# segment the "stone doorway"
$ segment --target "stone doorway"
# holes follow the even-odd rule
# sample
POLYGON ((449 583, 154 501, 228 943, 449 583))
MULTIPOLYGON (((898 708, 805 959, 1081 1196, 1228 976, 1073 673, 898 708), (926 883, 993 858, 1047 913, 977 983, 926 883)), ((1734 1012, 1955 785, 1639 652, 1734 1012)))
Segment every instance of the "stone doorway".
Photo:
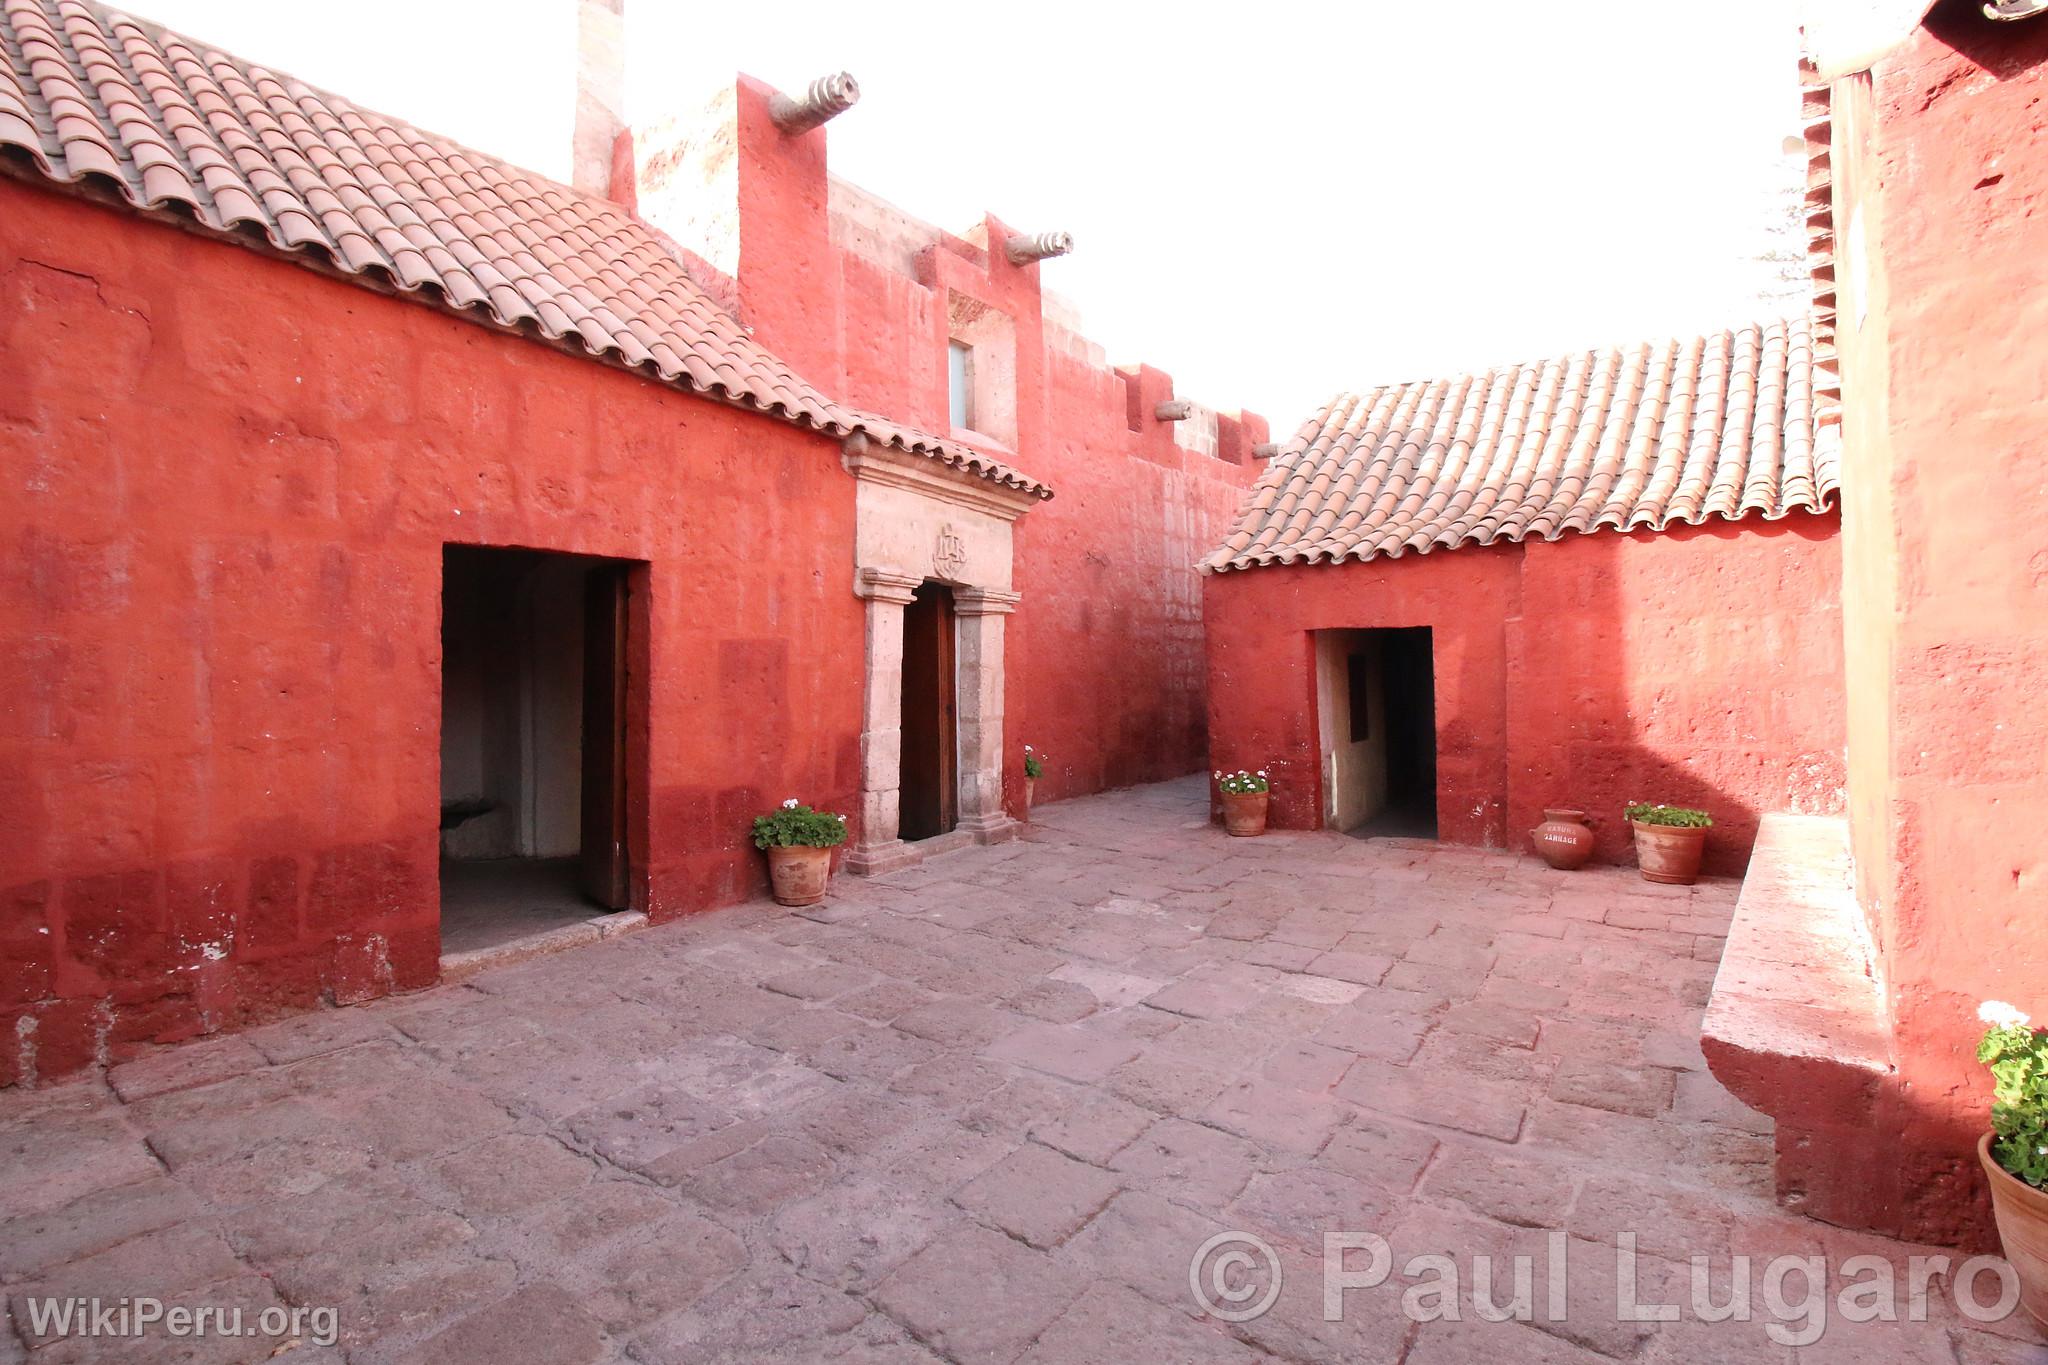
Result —
POLYGON ((1315 633, 1325 826, 1359 835, 1436 839, 1437 835, 1436 739, 1432 632, 1428 627, 1323 630, 1315 633))
POLYGON ((922 841, 954 830, 958 817, 958 727, 955 601, 951 588, 943 583, 928 581, 918 587, 904 610, 899 836, 906 842, 922 841))
POLYGON ((632 668, 628 621, 633 565, 620 561, 538 550, 448 546, 443 551, 440 878, 443 959, 488 951, 630 907, 636 878, 628 835, 628 720, 643 671, 632 668))

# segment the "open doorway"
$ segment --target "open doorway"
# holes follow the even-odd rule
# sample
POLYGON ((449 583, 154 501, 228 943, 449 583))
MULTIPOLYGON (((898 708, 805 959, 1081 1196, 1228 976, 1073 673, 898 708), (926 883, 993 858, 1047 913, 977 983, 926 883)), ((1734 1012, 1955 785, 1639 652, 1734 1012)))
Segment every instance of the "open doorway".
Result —
POLYGON ((1432 641, 1429 627, 1318 631, 1315 635, 1325 825, 1363 836, 1436 837, 1436 745, 1432 641))
POLYGON ((534 550, 447 546, 443 556, 441 787, 441 914, 443 955, 492 948, 629 906, 632 871, 628 863, 626 727, 630 687, 627 626, 630 564, 619 561, 534 550))
POLYGON ((957 769, 956 636, 952 589, 936 581, 921 584, 904 613, 899 837, 909 842, 951 832, 957 821, 957 769))

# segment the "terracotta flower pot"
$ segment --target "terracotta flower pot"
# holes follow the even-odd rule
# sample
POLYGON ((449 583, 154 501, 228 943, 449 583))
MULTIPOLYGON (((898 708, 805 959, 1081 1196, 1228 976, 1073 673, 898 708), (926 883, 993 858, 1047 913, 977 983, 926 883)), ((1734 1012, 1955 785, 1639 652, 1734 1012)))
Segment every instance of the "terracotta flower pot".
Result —
POLYGON ((1594 836, 1583 811, 1561 808, 1546 808, 1543 812, 1544 820, 1530 832, 1532 850, 1553 869, 1572 870, 1582 867, 1590 858, 1594 850, 1594 836))
POLYGON ((1648 881, 1666 884, 1691 884, 1697 879, 1708 829, 1704 827, 1689 827, 1654 825, 1631 821, 1642 876, 1648 881))
POLYGON ((1035 779, 1027 776, 1024 781, 1024 819, 1028 822, 1035 797, 1035 779))
POLYGON ((2048 1334, 2048 1192, 2025 1183, 2003 1168, 1991 1152, 1992 1135, 1987 1133, 1979 1140, 1978 1155, 1990 1185, 1996 1223, 2005 1256, 2019 1279, 2021 1304, 2038 1329, 2048 1334))
POLYGON ((1226 831, 1230 836, 1251 837, 1263 834, 1267 826, 1270 792, 1225 793, 1221 797, 1226 831))
POLYGON ((830 873, 833 849, 826 847, 772 846, 767 849, 773 898, 782 905, 798 907, 816 904, 823 899, 830 873))

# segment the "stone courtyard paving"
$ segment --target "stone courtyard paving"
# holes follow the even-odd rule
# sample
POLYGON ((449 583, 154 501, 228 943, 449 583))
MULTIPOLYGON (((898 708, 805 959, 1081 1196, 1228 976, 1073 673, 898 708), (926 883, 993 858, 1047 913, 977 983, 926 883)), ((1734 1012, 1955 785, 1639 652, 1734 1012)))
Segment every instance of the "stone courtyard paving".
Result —
MULTIPOLYGON (((837 880, 832 901, 807 915, 754 903, 479 976, 466 983, 164 1051, 90 1081, 0 1096, 0 1271, 12 1323, 0 1360, 262 1360, 291 1340, 42 1341, 26 1312, 39 1295, 155 1296, 173 1305, 337 1307, 340 1344, 288 1347, 293 1362, 876 1361, 1647 1361, 2021 1361, 2047 1358, 2022 1321, 1974 1325, 1937 1278, 1923 1323, 1845 1322, 1833 1297, 1868 1253, 1901 1267, 1914 1249, 1784 1215, 1771 1204, 1768 1123, 1733 1103, 1703 1067, 1696 1031, 1737 887, 1656 888, 1617 868, 1561 875, 1516 855, 1305 834, 1232 841, 1205 823, 1204 784, 1188 780, 1045 809, 1027 842, 959 853, 880 881, 837 880), (1617 1243, 1634 1234, 1640 1299, 1688 1304, 1688 1258, 1708 1256, 1713 1294, 1727 1301, 1734 1257, 1822 1256, 1832 1268, 1824 1335, 1796 1349, 1766 1337, 1772 1303, 1753 1281, 1751 1322, 1625 1322, 1617 1315, 1617 1243), (1410 1321, 1402 1292, 1443 1278, 1412 1256, 1470 1256, 1499 1257, 1494 1298, 1511 1299, 1510 1256, 1533 1256, 1533 1321, 1410 1321), (1200 1313, 1188 1270, 1198 1246, 1231 1231, 1273 1247, 1285 1275, 1269 1312, 1233 1326, 1200 1313), (1347 1291, 1340 1322, 1323 1318, 1324 1232, 1384 1236, 1393 1271, 1384 1285, 1347 1291)), ((1810 1311, 1817 1306, 1796 1276, 1778 1300, 1810 1311)))

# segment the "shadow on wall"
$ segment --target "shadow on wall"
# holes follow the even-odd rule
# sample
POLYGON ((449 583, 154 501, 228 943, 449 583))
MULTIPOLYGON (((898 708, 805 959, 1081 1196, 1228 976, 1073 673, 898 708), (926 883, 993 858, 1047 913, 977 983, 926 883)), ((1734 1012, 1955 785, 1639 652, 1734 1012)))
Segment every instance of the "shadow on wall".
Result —
POLYGON ((1585 809, 1596 831, 1596 857, 1609 862, 1633 862, 1632 837, 1622 812, 1633 801, 1659 802, 1708 810, 1716 820, 1704 863, 1709 874, 1740 875, 1747 863, 1763 812, 1838 814, 1843 809, 1845 780, 1837 517, 1801 515, 1774 523, 1755 520, 1624 536, 1602 532, 1524 547, 1520 615, 1506 620, 1510 837, 1521 850, 1545 806, 1585 809))

